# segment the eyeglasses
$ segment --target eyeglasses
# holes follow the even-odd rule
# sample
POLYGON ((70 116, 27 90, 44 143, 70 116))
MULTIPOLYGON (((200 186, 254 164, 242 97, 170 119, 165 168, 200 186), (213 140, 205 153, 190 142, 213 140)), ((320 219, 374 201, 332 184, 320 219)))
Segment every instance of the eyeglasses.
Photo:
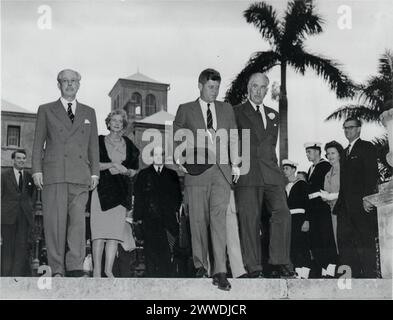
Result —
POLYGON ((345 127, 344 125, 343 129, 346 130, 351 130, 358 127, 360 126, 349 126, 345 127))
POLYGON ((74 84, 79 83, 79 80, 75 79, 67 80, 69 79, 62 79, 58 81, 63 84, 67 84, 69 83, 74 84))

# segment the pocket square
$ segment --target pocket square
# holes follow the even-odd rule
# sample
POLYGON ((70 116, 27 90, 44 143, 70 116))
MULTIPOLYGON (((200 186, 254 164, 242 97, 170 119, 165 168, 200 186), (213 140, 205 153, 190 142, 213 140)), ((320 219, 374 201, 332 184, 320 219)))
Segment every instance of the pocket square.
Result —
POLYGON ((87 119, 85 119, 84 123, 86 124, 90 124, 90 121, 87 119))

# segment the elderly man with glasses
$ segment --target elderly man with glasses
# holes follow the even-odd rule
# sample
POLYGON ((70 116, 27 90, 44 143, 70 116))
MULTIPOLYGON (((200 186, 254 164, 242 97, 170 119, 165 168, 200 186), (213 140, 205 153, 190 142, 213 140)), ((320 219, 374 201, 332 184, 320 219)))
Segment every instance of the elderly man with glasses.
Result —
POLYGON ((349 143, 344 153, 345 155, 342 160, 339 197, 334 212, 337 216, 337 238, 341 264, 351 266, 352 277, 359 278, 373 278, 377 277, 376 246, 375 238, 377 237, 377 218, 374 208, 370 203, 363 201, 363 197, 375 193, 377 189, 378 170, 377 163, 377 156, 375 148, 369 141, 365 141, 360 138, 362 124, 360 120, 355 118, 348 118, 343 125, 344 133, 349 143))

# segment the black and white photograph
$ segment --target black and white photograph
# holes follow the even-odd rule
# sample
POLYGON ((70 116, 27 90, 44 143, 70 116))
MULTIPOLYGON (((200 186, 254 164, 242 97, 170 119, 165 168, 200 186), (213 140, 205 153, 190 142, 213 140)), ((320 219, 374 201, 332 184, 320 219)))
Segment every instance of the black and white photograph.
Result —
POLYGON ((182 318, 189 315, 249 317, 248 300, 393 300, 393 2, 389 0, 150 0, 1 0, 1 179, 0 300, 145 300, 142 312, 147 318, 182 318))

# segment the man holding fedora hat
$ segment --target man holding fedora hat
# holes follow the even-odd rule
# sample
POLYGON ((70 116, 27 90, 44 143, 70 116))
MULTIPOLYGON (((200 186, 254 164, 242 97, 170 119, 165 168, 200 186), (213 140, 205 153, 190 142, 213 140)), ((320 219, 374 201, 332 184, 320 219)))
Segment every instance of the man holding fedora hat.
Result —
POLYGON ((231 186, 232 182, 238 179, 240 171, 236 165, 238 161, 237 149, 238 141, 237 127, 233 110, 229 104, 217 101, 221 79, 220 75, 216 70, 208 69, 201 72, 198 81, 198 87, 200 91, 200 97, 196 100, 179 106, 173 125, 175 137, 175 147, 179 145, 176 136, 185 138, 186 156, 181 158, 175 149, 174 157, 180 168, 185 174, 185 206, 190 218, 191 233, 194 265, 197 270, 197 277, 207 277, 208 263, 208 235, 210 226, 214 264, 213 271, 213 284, 224 290, 230 290, 231 286, 226 276, 226 214, 229 202, 231 186))

